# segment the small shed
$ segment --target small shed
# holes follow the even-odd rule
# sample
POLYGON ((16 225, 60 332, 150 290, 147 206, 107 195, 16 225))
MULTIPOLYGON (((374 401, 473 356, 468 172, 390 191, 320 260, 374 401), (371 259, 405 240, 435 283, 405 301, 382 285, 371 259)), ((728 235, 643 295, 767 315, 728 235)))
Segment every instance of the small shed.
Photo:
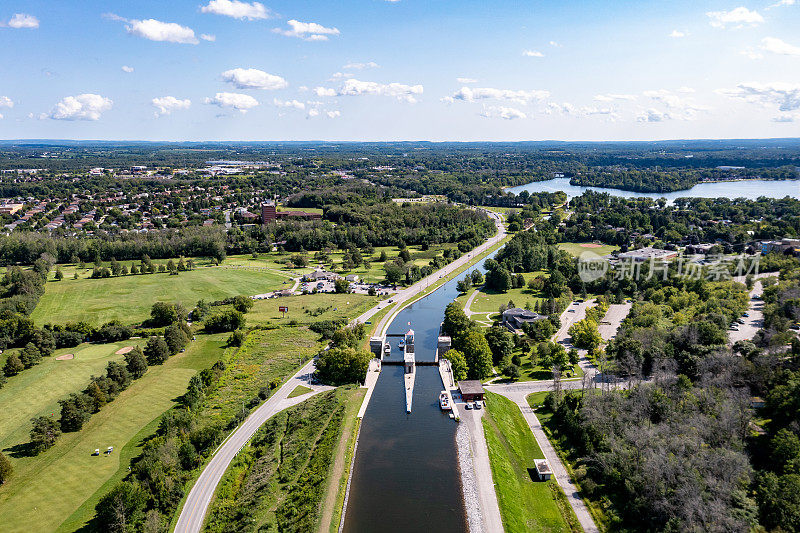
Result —
POLYGON ((538 476, 540 481, 546 481, 550 479, 552 475, 552 471, 546 459, 542 458, 543 459, 536 459, 534 460, 536 472, 538 476))
POLYGON ((458 385, 461 396, 463 400, 469 402, 469 401, 484 400, 484 390, 480 380, 465 380, 459 382, 458 385))

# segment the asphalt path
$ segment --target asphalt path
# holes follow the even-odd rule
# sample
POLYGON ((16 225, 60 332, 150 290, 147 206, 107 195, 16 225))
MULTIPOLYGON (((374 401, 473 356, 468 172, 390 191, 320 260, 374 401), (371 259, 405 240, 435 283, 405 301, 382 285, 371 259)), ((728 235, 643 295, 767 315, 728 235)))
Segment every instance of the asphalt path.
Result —
POLYGON ((319 393, 334 388, 332 387, 311 385, 308 380, 314 369, 314 360, 312 359, 249 416, 218 448, 194 484, 183 506, 174 531, 180 533, 193 533, 201 531, 205 517, 217 487, 230 464, 238 453, 248 442, 258 429, 270 418, 282 410, 302 402, 319 393), (289 399, 289 394, 299 385, 303 385, 312 389, 312 392, 289 399))

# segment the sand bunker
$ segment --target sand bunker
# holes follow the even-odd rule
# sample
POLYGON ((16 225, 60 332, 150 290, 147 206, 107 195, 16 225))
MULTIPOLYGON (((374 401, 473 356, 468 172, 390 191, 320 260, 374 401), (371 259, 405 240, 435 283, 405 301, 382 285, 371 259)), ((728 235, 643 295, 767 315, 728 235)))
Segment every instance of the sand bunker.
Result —
POLYGON ((120 349, 115 352, 116 355, 123 355, 128 353, 132 351, 133 347, 132 346, 128 346, 120 349))
POLYGON ((68 354, 63 354, 59 356, 58 355, 55 359, 60 361, 61 360, 70 360, 74 359, 74 354, 70 353, 66 353, 68 354))

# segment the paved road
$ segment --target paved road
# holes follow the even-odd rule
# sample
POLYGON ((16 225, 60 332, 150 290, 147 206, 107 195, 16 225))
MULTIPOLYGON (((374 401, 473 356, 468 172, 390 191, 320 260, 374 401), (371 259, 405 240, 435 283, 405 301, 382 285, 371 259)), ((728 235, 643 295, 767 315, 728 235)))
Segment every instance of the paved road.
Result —
POLYGON ((582 302, 572 302, 564 311, 560 316, 561 326, 554 336, 554 341, 558 343, 564 344, 567 349, 572 347, 568 331, 571 326, 575 323, 586 318, 586 310, 595 304, 594 300, 590 299, 582 302))
MULTIPOLYGON (((402 290, 390 299, 396 304, 394 310, 383 317, 376 327, 376 334, 380 335, 393 318, 396 312, 402 308, 404 303, 410 300, 432 284, 470 262, 474 258, 493 246, 505 237, 506 233, 501 218, 496 212, 485 211, 494 221, 497 229, 497 233, 479 246, 425 278, 402 290)), ((391 304, 386 300, 381 302, 355 319, 356 322, 366 322, 382 309, 391 304)))
POLYGON ((462 423, 466 424, 469 433, 470 447, 472 453, 476 484, 483 525, 483 531, 490 533, 503 531, 502 520, 492 475, 490 461, 482 423, 483 410, 465 410, 463 402, 455 402, 461 414, 462 423))
POLYGON ((216 451, 194 484, 182 509, 174 531, 178 533, 198 533, 202 528, 205 516, 212 500, 217 486, 233 459, 259 428, 270 418, 280 411, 297 404, 321 392, 332 389, 333 387, 310 385, 307 380, 313 370, 314 361, 312 359, 281 387, 265 402, 252 413, 216 451), (304 395, 289 399, 288 395, 299 385, 310 387, 313 391, 304 395))
MULTIPOLYGON (((731 345, 737 341, 742 340, 752 340, 757 332, 763 325, 763 301, 759 298, 763 292, 763 286, 761 280, 766 277, 777 277, 779 273, 761 273, 756 276, 757 279, 749 293, 750 299, 748 309, 748 317, 742 317, 746 324, 738 325, 738 330, 728 331, 729 335, 729 342, 731 345)), ((734 277, 734 281, 745 282, 745 277, 734 277)))
POLYGON ((605 342, 606 342, 615 337, 623 319, 627 317, 632 307, 632 303, 624 303, 622 304, 610 304, 607 313, 598 326, 599 333, 605 342))

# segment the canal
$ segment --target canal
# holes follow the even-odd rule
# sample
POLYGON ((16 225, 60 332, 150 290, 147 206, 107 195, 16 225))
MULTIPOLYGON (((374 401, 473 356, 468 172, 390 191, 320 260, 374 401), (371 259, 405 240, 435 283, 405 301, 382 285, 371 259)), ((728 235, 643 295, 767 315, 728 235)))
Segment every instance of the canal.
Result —
MULTIPOLYGON (((345 533, 370 533, 422 531, 434 529, 439 533, 461 533, 467 530, 455 441, 456 423, 439 409, 438 396, 443 386, 436 366, 417 366, 412 412, 406 415, 402 366, 384 365, 362 422, 344 525, 345 533)), ((458 296, 455 286, 461 274, 432 293, 401 311, 388 327, 388 334, 404 334, 409 328, 415 331, 415 354, 417 361, 434 361, 444 308, 458 296)), ((392 344, 392 359, 402 360, 396 337, 390 337, 392 344)), ((467 271, 477 269, 483 271, 483 260, 467 271)))

